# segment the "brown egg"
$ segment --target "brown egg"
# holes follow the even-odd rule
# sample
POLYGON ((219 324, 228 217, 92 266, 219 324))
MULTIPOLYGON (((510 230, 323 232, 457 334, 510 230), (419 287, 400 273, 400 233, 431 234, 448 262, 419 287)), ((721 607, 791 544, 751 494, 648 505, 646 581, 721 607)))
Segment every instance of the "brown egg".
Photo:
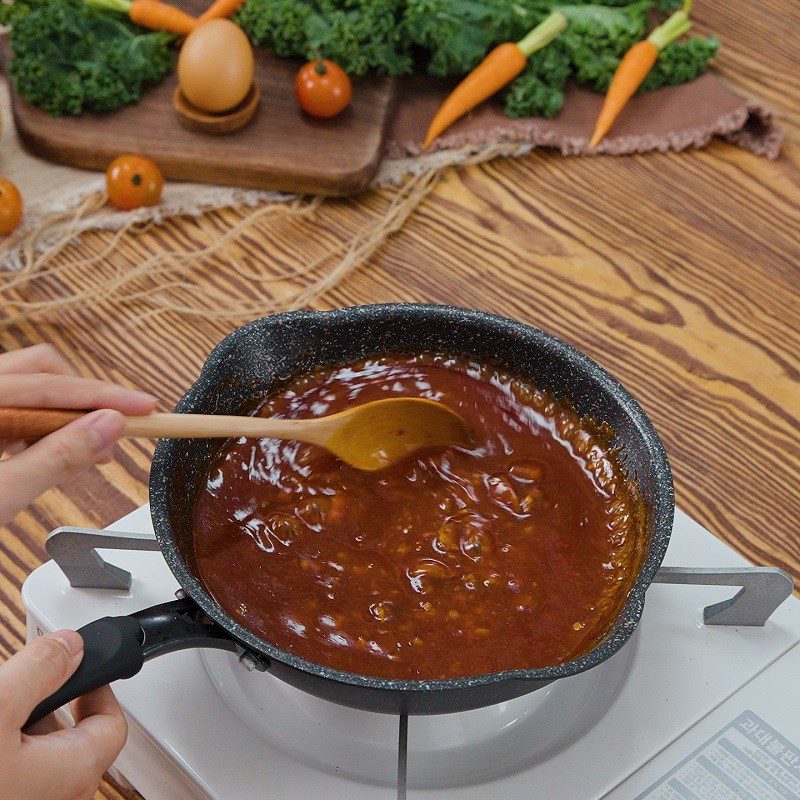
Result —
POLYGON ((199 25, 186 39, 179 54, 177 69, 180 88, 186 100, 197 108, 210 113, 222 113, 231 110, 242 102, 253 84, 254 70, 254 60, 252 47, 246 35, 236 24, 226 19, 214 19, 199 25))

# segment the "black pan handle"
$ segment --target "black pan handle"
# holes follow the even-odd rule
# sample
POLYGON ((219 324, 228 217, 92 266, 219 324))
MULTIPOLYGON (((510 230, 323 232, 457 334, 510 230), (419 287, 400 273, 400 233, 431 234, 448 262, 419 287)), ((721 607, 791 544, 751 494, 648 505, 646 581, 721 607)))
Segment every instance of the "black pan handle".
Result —
POLYGON ((27 721, 25 727, 32 725, 67 703, 114 680, 131 677, 140 671, 144 662, 142 647, 143 633, 140 625, 133 617, 103 617, 77 630, 84 640, 84 657, 75 673, 54 693, 36 706, 27 721))
POLYGON ((239 652, 241 648, 224 629, 211 620, 187 597, 155 606, 128 616, 104 617, 77 630, 84 640, 84 657, 77 670, 62 687, 35 707, 25 725, 24 730, 67 703, 114 680, 130 678, 140 671, 145 661, 163 654, 193 647, 210 647, 239 652))

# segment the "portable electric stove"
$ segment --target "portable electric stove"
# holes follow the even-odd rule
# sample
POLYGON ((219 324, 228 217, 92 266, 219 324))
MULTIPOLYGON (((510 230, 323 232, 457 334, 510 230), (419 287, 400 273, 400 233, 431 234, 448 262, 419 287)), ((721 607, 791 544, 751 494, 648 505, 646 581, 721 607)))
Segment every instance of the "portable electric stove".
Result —
MULTIPOLYGON (((397 796, 430 800, 739 800, 800 800, 800 601, 789 596, 792 582, 779 569, 755 568, 687 516, 678 511, 666 563, 648 592, 645 612, 635 635, 613 658, 598 667, 509 702, 465 713, 405 718, 352 710, 302 693, 224 652, 187 650, 149 661, 138 676, 113 686, 131 725, 128 741, 116 763, 117 775, 139 790, 146 800, 341 800, 394 800, 397 796)), ((146 506, 102 532, 59 528, 47 542, 53 560, 36 569, 23 585, 29 639, 54 629, 78 627, 101 616, 125 614, 172 598, 179 587, 159 553, 154 539, 146 506)))

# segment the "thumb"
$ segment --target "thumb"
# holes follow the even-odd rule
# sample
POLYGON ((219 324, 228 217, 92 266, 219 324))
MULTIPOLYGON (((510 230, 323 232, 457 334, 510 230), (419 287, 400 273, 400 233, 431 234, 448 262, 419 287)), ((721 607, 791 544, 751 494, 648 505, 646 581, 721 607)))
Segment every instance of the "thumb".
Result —
POLYGON ((91 466, 105 456, 105 451, 117 441, 124 429, 124 417, 120 412, 106 409, 89 413, 39 441, 19 454, 0 463, 0 484, 3 488, 3 494, 0 498, 0 522, 7 521, 44 491, 91 466))
POLYGON ((82 637, 76 631, 62 630, 42 636, 30 643, 0 667, 0 695, 3 699, 0 711, 3 727, 20 730, 35 706, 62 686, 75 671, 83 658, 84 646, 82 637))

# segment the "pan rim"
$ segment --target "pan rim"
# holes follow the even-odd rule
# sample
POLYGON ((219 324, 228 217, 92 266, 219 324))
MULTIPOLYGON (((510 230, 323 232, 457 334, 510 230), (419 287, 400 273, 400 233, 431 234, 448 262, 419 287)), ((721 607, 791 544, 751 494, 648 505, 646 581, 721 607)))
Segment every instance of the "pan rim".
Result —
POLYGON ((293 655, 258 637, 225 613, 190 571, 175 542, 169 518, 164 482, 156 478, 170 474, 173 443, 169 440, 158 440, 152 464, 150 486, 151 518, 163 555, 178 582, 203 612, 220 625, 244 648, 305 673, 351 686, 378 690, 443 692, 512 681, 541 684, 580 673, 598 665, 612 656, 626 643, 637 626, 643 611, 646 591, 661 564, 669 543, 674 517, 674 489, 671 471, 664 447, 652 423, 638 402, 610 373, 575 347, 536 327, 506 317, 477 310, 438 304, 388 303, 339 308, 328 311, 291 311, 261 317, 233 331, 216 346, 205 362, 198 379, 176 405, 176 413, 189 412, 202 394, 204 377, 216 370, 242 338, 263 326, 306 321, 316 323, 361 315, 402 314, 424 318, 437 315, 480 324, 556 350, 601 386, 610 395, 636 427, 646 447, 654 473, 653 526, 649 547, 626 601, 606 636, 591 650, 575 659, 548 667, 515 669, 458 678, 424 680, 376 677, 342 671, 293 655))

